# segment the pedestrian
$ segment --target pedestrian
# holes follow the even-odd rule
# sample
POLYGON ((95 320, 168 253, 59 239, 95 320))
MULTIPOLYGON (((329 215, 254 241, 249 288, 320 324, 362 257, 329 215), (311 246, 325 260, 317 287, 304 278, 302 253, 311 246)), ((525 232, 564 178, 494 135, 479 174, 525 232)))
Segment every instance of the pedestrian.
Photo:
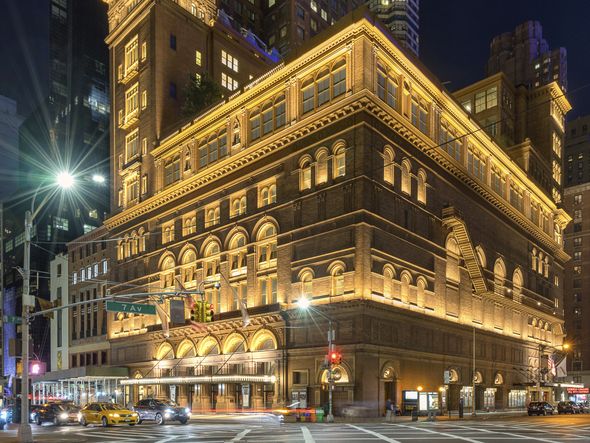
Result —
POLYGON ((387 421, 391 421, 392 420, 393 404, 390 398, 386 400, 385 411, 385 416, 387 421))

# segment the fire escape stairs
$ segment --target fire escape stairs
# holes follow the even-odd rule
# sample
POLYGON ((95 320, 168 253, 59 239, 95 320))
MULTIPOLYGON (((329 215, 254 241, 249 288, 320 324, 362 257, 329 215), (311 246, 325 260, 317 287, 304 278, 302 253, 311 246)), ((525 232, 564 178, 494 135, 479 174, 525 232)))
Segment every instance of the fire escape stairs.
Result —
POLYGON ((482 296, 489 292, 488 284, 479 261, 474 247, 471 240, 464 219, 458 210, 452 206, 443 208, 442 214, 442 221, 444 226, 448 227, 452 231, 472 282, 475 294, 482 296))

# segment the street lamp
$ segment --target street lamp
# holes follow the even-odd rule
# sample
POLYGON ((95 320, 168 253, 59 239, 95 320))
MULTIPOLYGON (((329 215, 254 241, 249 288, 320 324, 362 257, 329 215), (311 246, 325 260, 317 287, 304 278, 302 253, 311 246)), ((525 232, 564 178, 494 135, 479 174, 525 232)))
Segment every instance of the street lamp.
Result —
MULTIPOLYGON (((334 423, 333 408, 333 396, 334 382, 332 370, 332 363, 330 357, 334 351, 333 342, 335 334, 332 323, 332 319, 320 311, 314 309, 315 314, 316 313, 328 321, 328 369, 329 409, 328 414, 325 421, 329 423, 334 423)), ((300 297, 296 303, 300 309, 305 311, 313 309, 310 300, 305 297, 300 297)))
POLYGON ((94 174, 92 177, 92 179, 95 183, 102 184, 106 182, 106 178, 103 176, 98 174, 94 174))
MULTIPOLYGON (((33 222, 34 218, 54 194, 54 192, 47 194, 38 207, 35 209, 35 201, 38 194, 43 185, 43 183, 36 189, 31 201, 31 209, 26 211, 25 216, 24 229, 24 241, 23 268, 22 272, 23 280, 22 309, 22 324, 21 328, 22 340, 22 352, 21 409, 21 421, 17 435, 21 443, 33 443, 32 431, 29 422, 29 409, 28 405, 29 387, 29 368, 28 364, 29 356, 29 311, 34 308, 35 303, 30 294, 30 255, 31 237, 33 222)), ((55 185, 62 189, 69 189, 74 185, 75 181, 72 175, 66 172, 59 172, 55 178, 55 185)))

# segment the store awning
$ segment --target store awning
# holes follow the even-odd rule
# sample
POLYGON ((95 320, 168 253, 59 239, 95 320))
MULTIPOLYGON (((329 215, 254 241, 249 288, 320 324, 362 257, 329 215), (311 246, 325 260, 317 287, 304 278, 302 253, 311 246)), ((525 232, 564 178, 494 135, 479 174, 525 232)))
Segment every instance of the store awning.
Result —
POLYGON ((124 367, 119 367, 83 366, 85 367, 72 368, 64 370, 48 372, 42 375, 30 377, 33 383, 46 382, 73 381, 99 381, 109 379, 116 379, 127 378, 129 375, 129 370, 124 367))
POLYGON ((120 385, 166 385, 189 384, 209 384, 232 383, 275 383, 277 378, 273 375, 215 375, 211 376, 196 376, 174 377, 142 378, 125 379, 120 381, 120 385))

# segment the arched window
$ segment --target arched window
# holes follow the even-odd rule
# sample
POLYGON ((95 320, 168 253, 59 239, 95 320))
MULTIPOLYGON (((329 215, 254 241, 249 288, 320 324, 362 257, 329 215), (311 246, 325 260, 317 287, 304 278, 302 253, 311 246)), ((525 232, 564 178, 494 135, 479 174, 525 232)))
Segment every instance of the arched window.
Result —
POLYGON ((514 300, 519 301, 521 300, 522 292, 524 281, 522 272, 518 268, 514 271, 512 280, 513 286, 513 296, 514 300))
POLYGON ((345 176, 346 172, 346 155, 345 157, 346 150, 344 146, 339 146, 334 150, 334 155, 333 172, 334 178, 341 177, 345 176))
POLYGON ((304 114, 308 112, 313 111, 315 106, 315 86, 313 77, 309 77, 303 81, 301 86, 302 96, 302 113, 304 114))
POLYGON ((331 272, 331 296, 339 296, 344 294, 344 269, 342 265, 339 264, 332 267, 331 272))
POLYGON ((311 189, 312 182, 311 159, 307 156, 300 160, 300 190, 304 190, 311 189))
POLYGON ((394 153, 392 149, 388 147, 385 147, 383 155, 383 177, 384 181, 390 184, 394 185, 394 153))
POLYGON ((260 190, 259 197, 259 207, 263 207, 276 202, 276 184, 272 184, 263 186, 260 190))
POLYGON ((234 217, 242 215, 246 213, 246 204, 247 200, 245 195, 237 195, 232 198, 231 205, 231 217, 234 217))
POLYGON ((216 207, 210 207, 206 209, 205 214, 205 227, 209 227, 218 224, 220 221, 220 211, 219 206, 214 206, 216 207))
POLYGON ((536 272, 538 268, 538 257, 537 255, 538 253, 535 247, 532 249, 531 258, 531 269, 536 272))
POLYGON ((246 257, 247 253, 246 244, 246 239, 245 235, 241 233, 236 233, 232 238, 229 245, 230 249, 229 259, 230 263, 230 275, 233 276, 239 275, 246 274, 247 270, 247 261, 246 257))
POLYGON ((125 258, 124 253, 124 245, 123 241, 119 241, 117 245, 117 259, 120 261, 124 259, 125 258))
POLYGON ((330 67, 325 67, 321 69, 313 76, 308 77, 302 81, 301 85, 302 101, 302 113, 305 114, 312 111, 338 97, 346 93, 346 62, 344 58, 336 62, 330 67))
POLYGON ((260 228, 258 236, 258 244, 257 248, 258 254, 258 269, 267 269, 272 267, 276 267, 277 251, 277 232, 275 227, 272 223, 267 223, 260 228))
POLYGON ((184 221, 183 231, 183 235, 185 236, 196 233, 196 217, 187 217, 184 221))
POLYGON ((205 260, 204 265, 205 271, 205 275, 207 279, 216 278, 219 273, 219 268, 220 256, 219 258, 220 251, 219 246, 216 242, 212 241, 205 249, 205 255, 204 253, 205 260))
POLYGON ((161 270, 161 277, 160 277, 162 288, 169 288, 174 287, 175 266, 176 266, 174 258, 171 256, 167 256, 163 261, 160 268, 161 270))
POLYGON ((423 169, 419 169, 417 176, 417 200, 421 203, 426 204, 426 173, 423 169))
POLYGON ((410 287, 412 284, 412 278, 408 271, 404 271, 406 272, 402 272, 400 280, 401 280, 401 300, 405 302, 407 302, 409 298, 410 292, 410 287))
POLYGON ((302 272, 300 276, 301 288, 301 298, 311 299, 313 296, 313 273, 309 270, 305 270, 307 271, 302 272))
POLYGON ((383 296, 389 299, 393 298, 393 294, 394 282, 395 274, 393 268, 389 266, 384 267, 383 276, 383 296))
POLYGON ((486 268, 487 266, 487 261, 486 257, 485 252, 482 247, 483 246, 478 245, 476 248, 476 253, 478 260, 479 263, 482 268, 486 268))
POLYGON ((129 236, 127 233, 124 237, 123 248, 123 258, 128 258, 130 255, 130 251, 129 236))
POLYGON ((325 148, 321 148, 316 155, 316 183, 321 184, 326 182, 328 178, 328 154, 325 148))
POLYGON ((504 284, 506 276, 506 269, 504 263, 502 259, 497 259, 494 266, 494 289, 495 293, 499 295, 504 296, 504 284))
POLYGON ((545 278, 548 278, 549 276, 549 260, 548 256, 545 256, 544 261, 544 269, 543 274, 545 278))
POLYGON ((455 282, 460 282, 459 262, 460 252, 456 241, 453 236, 448 236, 446 244, 446 260, 447 258, 446 267, 446 276, 447 280, 455 282))
POLYGON ((411 195, 411 165, 409 160, 405 159, 402 163, 401 170, 402 177, 401 178, 401 188, 402 192, 411 195))
POLYGON ((379 62, 377 72, 377 94, 380 99, 384 101, 393 108, 397 109, 399 98, 398 100, 399 83, 398 76, 393 71, 389 70, 380 63, 379 62))
POLYGON ((146 234, 144 228, 142 228, 144 227, 140 228, 138 232, 139 238, 139 252, 145 252, 146 250, 146 234))
POLYGON ((192 250, 187 250, 183 255, 181 259, 181 264, 182 266, 181 273, 183 283, 193 282, 196 278, 196 253, 192 250))
POLYGON ((254 141, 260 138, 261 133, 260 122, 260 109, 256 108, 250 112, 250 142, 254 141))

